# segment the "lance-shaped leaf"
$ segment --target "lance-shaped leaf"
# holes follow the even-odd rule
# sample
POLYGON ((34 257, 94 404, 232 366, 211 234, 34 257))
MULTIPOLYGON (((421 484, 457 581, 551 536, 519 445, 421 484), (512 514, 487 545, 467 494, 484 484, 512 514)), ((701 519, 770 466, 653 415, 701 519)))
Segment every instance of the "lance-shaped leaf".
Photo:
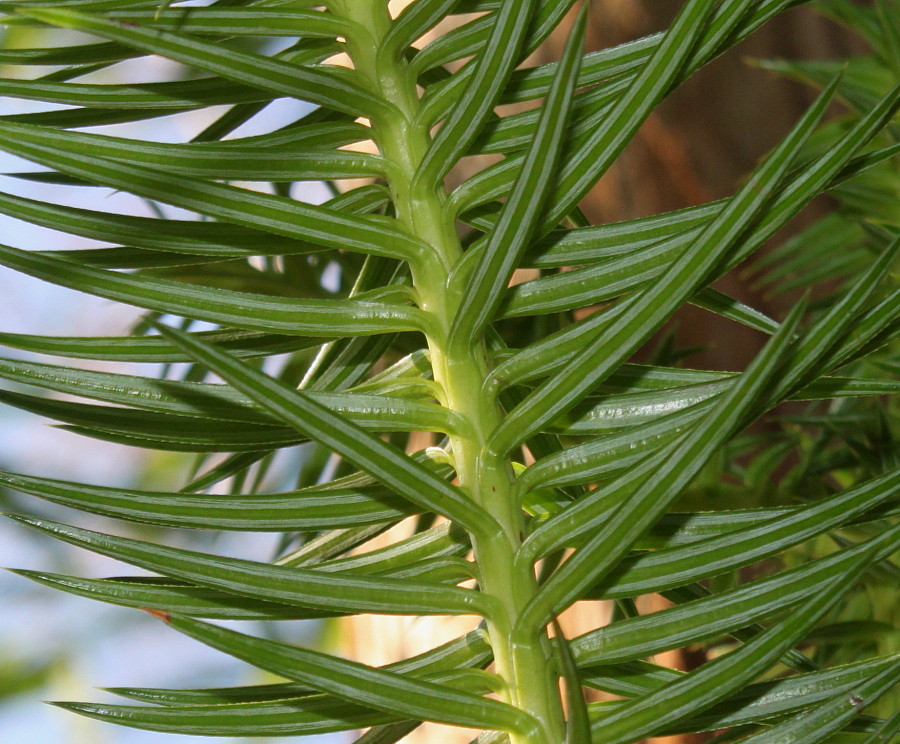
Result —
MULTIPOLYGON (((574 410, 564 419, 554 422, 551 430, 572 435, 595 435, 614 429, 641 425, 675 411, 681 411, 722 393, 730 387, 730 380, 736 378, 737 374, 725 372, 719 381, 672 387, 656 390, 642 390, 629 393, 600 396, 595 403, 574 410)), ((819 400, 835 398, 887 395, 900 393, 900 381, 836 377, 820 377, 790 397, 794 400, 819 400)))
POLYGON ((601 528, 553 574, 541 588, 529 608, 521 614, 523 627, 543 625, 547 611, 558 612, 571 604, 577 597, 614 567, 631 546, 635 538, 644 532, 681 492, 719 445, 735 432, 747 410, 753 407, 767 384, 782 365, 803 309, 802 303, 796 307, 777 333, 743 374, 741 380, 719 401, 719 405, 680 439, 670 456, 653 478, 644 480, 646 487, 619 507, 601 528))
MULTIPOLYGON (((8 347, 43 354, 49 354, 66 357, 140 363, 165 363, 190 361, 190 357, 180 349, 159 336, 65 337, 43 336, 28 334, 0 333, 0 343, 8 347)), ((256 357, 308 349, 325 343, 322 338, 282 335, 230 329, 198 332, 200 336, 218 344, 237 357, 256 357)))
POLYGON ((22 570, 13 570, 13 572, 39 584, 77 596, 121 606, 139 609, 152 609, 160 612, 179 613, 201 618, 235 620, 280 620, 313 619, 344 615, 342 611, 328 611, 267 601, 175 579, 151 577, 124 577, 101 579, 90 579, 53 573, 22 570))
POLYGON ((761 524, 783 516, 794 510, 792 506, 766 509, 762 508, 739 509, 705 512, 672 512, 660 518, 639 540, 635 547, 639 550, 654 550, 684 545, 731 532, 748 526, 761 524))
POLYGON ((384 176, 385 162, 378 156, 333 149, 307 151, 296 148, 277 147, 277 142, 266 146, 233 143, 218 145, 209 143, 189 144, 148 143, 143 141, 11 123, 6 122, 7 131, 18 132, 34 144, 65 148, 71 156, 104 158, 123 163, 156 168, 172 174, 220 180, 235 180, 290 181, 384 176))
POLYGON ((849 693, 843 692, 809 710, 771 727, 765 731, 741 740, 749 744, 813 744, 824 741, 827 736, 842 729, 867 706, 875 702, 883 695, 900 683, 900 663, 890 668, 884 670, 862 683, 854 687, 849 693))
MULTIPOLYGON (((691 0, 684 6, 647 63, 613 108, 587 140, 577 145, 569 154, 556 182, 552 207, 544 217, 545 229, 552 228, 562 216, 568 213, 608 168, 652 110, 670 89, 680 73, 681 69, 690 58, 696 43, 714 6, 701 0, 691 0)), ((731 24, 736 24, 746 11, 746 5, 730 1, 723 3, 723 11, 731 24)))
POLYGON ((525 249, 540 218, 544 201, 553 181, 551 177, 565 141, 569 110, 583 45, 588 6, 584 5, 567 42, 563 60, 544 106, 538 127, 511 193, 468 278, 465 296, 451 328, 448 344, 466 347, 479 338, 486 323, 490 321, 503 297, 503 292, 525 249))
POLYGON ((263 7, 248 9, 239 9, 224 7, 183 7, 164 10, 117 9, 109 20, 130 27, 138 26, 186 34, 207 34, 227 36, 284 36, 310 38, 334 38, 348 33, 351 29, 350 23, 331 14, 295 8, 284 7, 270 10, 263 7))
POLYGON ((304 204, 285 197, 246 190, 229 185, 169 175, 156 169, 79 155, 58 144, 31 142, 31 128, 0 122, 0 147, 7 151, 85 180, 218 218, 227 222, 325 246, 396 258, 411 258, 423 251, 423 244, 393 226, 372 217, 358 217, 324 207, 304 204))
MULTIPOLYGON (((115 110, 122 116, 133 119, 168 114, 175 111, 196 109, 204 106, 263 102, 271 99, 265 92, 237 83, 211 79, 156 83, 146 85, 110 84, 106 85, 38 80, 34 81, 0 80, 0 92, 9 97, 91 108, 96 116, 101 108, 110 116, 115 110)), ((3 117, 8 121, 22 121, 22 115, 3 117)), ((88 118, 91 112, 83 112, 88 118)))
POLYGON ((459 0, 426 0, 413 3, 404 8, 382 39, 378 53, 398 57, 409 46, 431 28, 451 13, 455 6, 459 4, 459 0))
POLYGON ((303 545, 274 561, 279 565, 314 566, 338 556, 347 555, 350 551, 363 545, 382 534, 396 524, 391 522, 385 522, 380 524, 354 528, 329 530, 311 539, 303 545))
POLYGON ((771 666, 812 627, 817 620, 842 597, 856 579, 859 569, 867 562, 867 556, 859 558, 835 581, 824 591, 813 597, 783 620, 752 641, 725 655, 708 662, 702 667, 653 693, 627 703, 592 726, 596 740, 609 744, 622 744, 639 740, 679 721, 696 714, 740 688, 771 666))
POLYGON ((636 426, 616 430, 593 438, 583 443, 542 458, 527 469, 516 483, 516 490, 522 494, 540 487, 563 486, 592 482, 600 478, 608 477, 634 465, 683 435, 703 416, 713 408, 714 402, 707 399, 673 413, 660 416, 636 426))
POLYGON ((445 523, 385 547, 371 549, 366 551, 360 547, 355 554, 313 563, 318 570, 335 571, 353 570, 362 573, 377 573, 392 574, 403 569, 409 564, 443 556, 464 556, 471 548, 470 539, 461 531, 445 523))
POLYGON ((330 696, 322 695, 308 695, 303 697, 263 703, 246 703, 186 706, 177 708, 163 708, 69 702, 53 703, 56 707, 96 720, 152 731, 199 736, 255 737, 260 736, 311 736, 381 725, 402 720, 401 716, 380 711, 330 696))
POLYGON ((193 356, 196 361, 207 366, 236 388, 242 391, 284 422, 313 439, 341 454, 382 483, 406 498, 428 510, 441 514, 476 534, 496 534, 501 528, 490 515, 455 487, 435 475, 420 463, 317 403, 300 391, 294 390, 222 352, 174 329, 160 327, 160 332, 193 356))
POLYGON ((490 36, 476 60, 467 86, 433 139, 417 173, 416 180, 428 188, 439 182, 466 151, 494 106, 510 74, 519 61, 536 4, 536 0, 504 0, 497 12, 491 16, 492 26, 490 36))
POLYGON ((685 673, 645 661, 637 661, 620 664, 607 665, 586 670, 582 677, 583 684, 624 697, 638 697, 659 689, 667 683, 680 679, 685 673))
MULTIPOLYGON (((97 719, 155 731, 212 736, 306 735, 347 730, 402 720, 402 716, 377 711, 354 702, 347 702, 329 695, 304 693, 298 696, 276 698, 271 701, 218 702, 212 705, 190 705, 163 708, 92 704, 88 703, 58 703, 59 707, 97 719)), ((477 670, 449 670, 422 676, 422 682, 470 692, 491 691, 477 670)))
MULTIPOLYGON (((199 266, 215 263, 223 264, 224 260, 213 256, 201 256, 165 251, 160 251, 126 247, 115 247, 111 248, 85 249, 74 251, 40 251, 39 253, 57 258, 61 258, 97 268, 128 269, 156 269, 186 272, 199 266)), ((246 273, 245 267, 231 263, 231 267, 246 273)), ((209 276, 215 278, 215 269, 211 269, 209 276)))
MULTIPOLYGON (((225 421, 284 426, 281 422, 245 395, 226 385, 189 381, 160 380, 133 375, 73 369, 66 367, 0 358, 0 378, 56 391, 149 411, 225 421)), ((448 433, 465 427, 460 415, 434 404, 394 397, 353 392, 337 393, 310 391, 309 395, 325 407, 345 414, 358 423, 369 428, 391 430, 434 430, 448 433)))
POLYGON ((298 444, 306 440, 293 429, 256 423, 219 421, 189 416, 154 413, 117 407, 85 404, 0 390, 0 402, 65 423, 67 429, 88 436, 129 445, 165 450, 195 452, 211 452, 260 451, 298 444))
POLYGON ((0 64, 13 66, 24 65, 81 65, 117 62, 140 54, 122 45, 109 42, 72 45, 60 47, 5 49, 0 52, 0 64))
POLYGON ((594 226, 554 231, 532 244, 523 258, 525 265, 537 268, 557 268, 608 261, 621 255, 636 254, 641 249, 656 249, 703 225, 723 208, 727 200, 720 201, 637 219, 594 226))
POLYGON ((179 314, 244 329, 293 335, 356 335, 421 329, 424 316, 419 310, 405 305, 367 301, 363 299, 343 300, 306 300, 206 287, 142 275, 138 276, 84 266, 66 260, 28 252, 0 244, 0 263, 16 270, 56 284, 144 308, 179 314))
MULTIPOLYGON (((577 87, 594 86, 609 80, 620 78, 644 65, 663 37, 664 33, 656 33, 584 55, 577 83, 577 87)), ((549 89, 558 67, 559 62, 550 62, 539 66, 515 70, 501 100, 505 103, 520 102, 544 97, 549 89)))
MULTIPOLYGON (((226 688, 174 689, 146 688, 107 688, 108 692, 142 702, 167 706, 204 705, 233 702, 262 702, 300 697, 316 691, 307 685, 293 683, 276 683, 226 688)), ((421 677, 452 670, 483 667, 491 659, 491 649, 483 630, 478 629, 415 656, 385 665, 381 668, 392 672, 421 677)))
POLYGON ((301 648, 254 637, 179 616, 172 616, 168 621, 170 626, 213 647, 273 672, 295 680, 348 701, 405 717, 421 718, 454 725, 494 729, 527 734, 535 730, 537 723, 529 714, 501 702, 458 691, 445 685, 439 685, 301 648))
POLYGON ((580 666, 621 662, 648 657, 671 648, 678 648, 740 629, 757 621, 784 611, 789 607, 823 590, 862 555, 869 555, 876 561, 890 555, 900 544, 900 526, 879 537, 782 573, 728 591, 647 615, 626 619, 574 639, 571 644, 580 666))
POLYGON ((721 574, 780 552, 803 541, 837 528, 891 500, 900 486, 900 472, 891 472, 765 524, 748 528, 686 546, 625 558, 591 595, 608 597, 634 596, 678 587, 700 579, 721 574))
MULTIPOLYGON (((28 222, 79 236, 137 247, 206 257, 217 260, 258 255, 290 255, 324 250, 322 246, 299 240, 225 223, 194 220, 171 220, 112 214, 48 203, 7 194, 0 194, 0 212, 28 222)), ((389 202, 389 196, 380 187, 363 187, 330 201, 326 206, 353 213, 373 212, 389 202)), ((80 260, 89 250, 48 252, 52 256, 80 260)))
MULTIPOLYGON (((867 660, 812 673, 791 676, 773 681, 752 684, 703 712, 669 728, 667 732, 676 733, 702 731, 758 723, 769 725, 783 715, 801 712, 842 692, 848 708, 852 708, 847 695, 855 688, 873 677, 897 668, 898 656, 894 655, 867 660)), ((860 715, 854 708, 853 715, 860 715)))
POLYGON ((23 516, 10 516, 16 520, 66 542, 175 578, 263 601, 303 606, 333 612, 373 612, 385 614, 482 614, 490 604, 484 596, 469 590, 405 580, 358 576, 275 565, 168 547, 127 538, 122 538, 23 516))
POLYGON ((50 25, 88 32, 131 47, 172 59, 236 82, 283 96, 294 97, 356 116, 370 115, 374 112, 393 111, 393 107, 381 98, 339 75, 322 68, 313 69, 257 54, 236 50, 225 46, 167 32, 141 28, 94 16, 61 9, 18 7, 17 12, 50 25))
POLYGON ((412 512, 405 500, 381 489, 310 489, 262 495, 255 494, 224 496, 220 494, 170 493, 111 488, 9 473, 0 471, 0 483, 9 488, 81 510, 134 521, 173 527, 257 531, 317 530, 398 520, 412 512))
MULTIPOLYGON (((683 545, 718 536, 747 527, 758 525, 780 518, 803 507, 778 507, 741 509, 706 512, 672 512, 662 517, 636 544, 637 550, 655 550, 683 545)), ((855 523, 875 521, 892 516, 900 511, 900 505, 895 506, 883 506, 872 512, 860 515, 856 518, 855 523)))
POLYGON ((569 715, 566 725, 566 744, 577 744, 590 739, 590 723, 586 704, 576 664, 569 641, 565 637, 558 622, 554 620, 554 644, 557 650, 563 678, 566 684, 565 695, 569 715))
POLYGON ((594 337, 566 370, 547 381, 511 412, 492 436, 491 446, 498 451, 506 452, 548 422, 573 407, 585 393, 604 379, 633 353, 668 317, 680 305, 698 290, 711 270, 733 250, 742 233, 751 225, 771 194, 781 183, 790 163, 825 111, 837 84, 836 79, 810 108, 788 135, 761 165, 729 203, 708 225, 693 248, 678 259, 664 278, 645 291, 620 304, 619 314, 609 327, 594 337))

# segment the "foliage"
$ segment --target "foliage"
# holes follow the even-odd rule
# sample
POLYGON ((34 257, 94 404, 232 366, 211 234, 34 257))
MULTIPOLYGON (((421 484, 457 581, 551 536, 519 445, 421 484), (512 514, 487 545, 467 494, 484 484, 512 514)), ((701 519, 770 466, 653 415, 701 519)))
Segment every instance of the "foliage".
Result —
MULTIPOLYGON (((417 0, 392 20, 384 0, 220 0, 202 8, 148 0, 33 2, 4 4, 6 26, 73 29, 98 38, 67 46, 3 51, 2 64, 59 68, 35 80, 0 80, 1 93, 69 106, 0 120, 0 148, 48 169, 21 177, 113 188, 197 214, 195 221, 120 215, 1 195, 0 211, 23 220, 113 245, 74 253, 0 246, 0 262, 25 274, 149 311, 139 333, 121 339, 0 334, 0 342, 13 349, 68 358, 192 365, 182 379, 160 379, 10 358, 0 360, 2 378, 91 402, 4 391, 2 401, 62 422, 75 433, 147 448, 200 453, 201 472, 178 493, 139 491, 2 472, 2 486, 96 514, 163 527, 284 533, 283 552, 270 564, 102 533, 22 515, 13 518, 51 536, 154 572, 158 576, 93 579, 21 570, 30 579, 76 594, 154 612, 175 630, 284 678, 283 684, 205 690, 119 689, 119 694, 151 705, 60 704, 83 715, 156 731, 233 736, 294 735, 369 728, 358 742, 397 742, 423 720, 486 730, 480 742, 626 744, 653 735, 726 729, 750 742, 877 741, 897 724, 862 713, 898 681, 898 659, 872 638, 889 632, 885 623, 855 619, 859 653, 833 653, 836 611, 858 587, 896 576, 898 465, 884 396, 899 391, 890 345, 900 328, 900 295, 890 276, 898 245, 896 218, 887 211, 852 221, 853 256, 836 237, 825 269, 808 256, 846 210, 783 246, 766 282, 778 284, 786 270, 841 282, 827 297, 799 301, 781 323, 711 287, 718 278, 749 258, 820 193, 836 193, 847 205, 874 180, 895 176, 897 88, 826 66, 792 66, 822 83, 821 95, 730 199, 617 224, 588 226, 577 206, 663 99, 699 68, 799 1, 687 0, 666 32, 583 56, 587 4, 582 6, 560 61, 531 69, 520 64, 574 8, 574 0, 417 0), (479 629, 422 655, 377 668, 204 621, 336 617, 364 613, 478 616, 479 629), (767 336, 753 363, 737 373, 635 363, 634 355, 687 302, 767 336), (188 143, 162 144, 79 130, 227 105, 188 143), (173 59, 191 70, 182 81, 100 85, 76 80, 122 61, 151 55, 173 59), (616 621, 577 638, 564 638, 555 619, 580 599, 616 599, 616 621), (227 138, 241 124, 281 97, 314 103, 312 112, 267 135, 227 138), (304 442, 314 443, 291 491, 260 490, 273 452, 304 442), (700 643, 716 647, 716 657, 686 674, 644 660, 655 653, 700 643), (817 402, 776 435, 746 429, 785 401, 817 402), (816 438, 809 426, 839 427, 844 409, 875 411, 872 431, 816 438), (292 199, 292 183, 323 179, 342 186, 323 206, 292 199), (445 177, 465 157, 502 155, 452 190, 445 177), (371 540, 405 519, 416 522, 415 534, 378 549, 371 540), (634 599, 662 592, 674 606, 648 616, 636 615, 634 599), (455 14, 462 23, 417 49, 422 34, 455 14), (847 115, 820 125, 836 94, 851 104, 847 115), (585 704, 584 688, 606 691, 619 699, 585 704), (416 432, 431 432, 435 446, 412 452, 416 432), (537 277, 509 287, 518 268, 537 277), (539 109, 499 107, 543 99, 539 109), (353 69, 327 62, 347 52, 353 69), (211 492, 230 478, 231 494, 211 492)), ((834 1, 833 9, 866 33, 878 60, 896 73, 898 34, 890 1, 865 9, 834 1)))

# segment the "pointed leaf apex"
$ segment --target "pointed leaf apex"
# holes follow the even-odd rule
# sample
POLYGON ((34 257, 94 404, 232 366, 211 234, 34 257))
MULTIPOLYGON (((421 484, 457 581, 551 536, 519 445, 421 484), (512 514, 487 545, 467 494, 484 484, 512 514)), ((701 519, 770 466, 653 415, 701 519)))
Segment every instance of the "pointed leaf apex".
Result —
POLYGON ((161 620, 167 624, 171 624, 171 615, 169 612, 148 608, 140 608, 145 612, 156 618, 161 620))
POLYGON ((4 513, 1 515, 13 521, 19 522, 39 529, 45 529, 49 522, 25 515, 8 513, 4 513))

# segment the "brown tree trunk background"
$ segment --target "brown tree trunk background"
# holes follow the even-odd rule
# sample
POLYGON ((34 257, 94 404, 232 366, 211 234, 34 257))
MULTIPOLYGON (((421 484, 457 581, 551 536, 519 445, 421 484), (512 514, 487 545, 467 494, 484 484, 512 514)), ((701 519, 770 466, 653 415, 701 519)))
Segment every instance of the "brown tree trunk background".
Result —
MULTIPOLYGON (((729 195, 739 181, 788 130, 815 96, 810 90, 749 66, 745 58, 823 59, 863 52, 857 41, 833 23, 803 7, 783 14, 694 76, 655 111, 623 154, 581 205, 593 224, 617 221, 690 206, 729 195)), ((463 619, 404 619, 364 616, 353 619, 343 643, 346 652, 365 662, 381 664, 415 654, 469 630, 472 624, 463 619)), ((689 365, 713 369, 741 369, 762 345, 762 335, 689 307, 678 321, 678 345, 707 347, 689 359, 689 365), (716 345, 716 338, 728 338, 728 344, 716 345)), ((666 28, 685 0, 593 0, 587 51, 610 47, 666 28)), ((578 635, 608 622, 610 609, 606 602, 584 602, 570 609, 561 620, 566 636, 578 635)), ((717 285, 723 291, 775 317, 782 317, 784 304, 760 296, 734 271, 717 285)), ((441 726, 427 725, 403 740, 405 744, 467 744, 475 733, 441 726)), ((689 649, 657 656, 653 661, 686 671, 704 663, 704 653, 689 649)), ((570 25, 564 23, 528 63, 534 64, 558 59, 570 25)), ((648 744, 700 744, 710 736, 676 736, 648 740, 648 744)), ((645 597, 638 605, 642 613, 654 612, 667 606, 661 597, 645 597)), ((409 0, 391 0, 392 11, 398 12, 409 0)))

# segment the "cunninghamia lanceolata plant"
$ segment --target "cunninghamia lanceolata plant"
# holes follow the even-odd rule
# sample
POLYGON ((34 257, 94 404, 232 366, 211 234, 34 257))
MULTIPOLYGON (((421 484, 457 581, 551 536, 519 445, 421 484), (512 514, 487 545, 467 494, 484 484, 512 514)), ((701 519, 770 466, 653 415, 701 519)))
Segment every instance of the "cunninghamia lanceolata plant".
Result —
MULTIPOLYGON (((155 612, 177 631, 285 679, 281 684, 210 690, 118 690, 148 705, 62 704, 86 716, 156 731, 229 736, 296 735, 368 729, 357 742, 397 742, 424 721, 485 730, 481 742, 626 744, 651 736, 725 729, 749 742, 772 742, 881 741, 893 730, 867 708, 898 681, 898 658, 881 655, 828 669, 807 653, 815 631, 854 586, 885 570, 900 541, 895 515, 900 473, 895 460, 828 480, 815 492, 797 489, 762 507, 739 497, 733 475, 715 511, 690 510, 691 486, 749 425, 786 400, 877 399, 900 387, 862 362, 897 338, 900 296, 889 275, 898 246, 897 227, 883 222, 869 230, 869 253, 827 304, 798 302, 780 323, 710 286, 757 251, 812 200, 895 156, 897 88, 822 129, 823 114, 853 83, 833 75, 813 104, 729 199, 622 223, 588 226, 577 206, 660 102, 690 75, 799 0, 686 0, 667 31, 585 56, 583 42, 588 7, 573 0, 414 0, 392 19, 385 0, 222 0, 191 8, 150 0, 34 0, 3 4, 5 25, 84 31, 94 41, 1 52, 6 65, 54 65, 51 75, 0 80, 0 94, 68 105, 60 110, 2 118, 1 149, 49 169, 44 179, 103 186, 196 213, 198 221, 127 216, 2 195, 0 210, 17 218, 115 246, 67 252, 0 247, 2 264, 40 279, 150 311, 142 334, 119 338, 0 335, 6 347, 63 357, 121 362, 191 362, 203 374, 165 380, 8 358, 0 362, 3 379, 100 401, 101 405, 3 391, 3 401, 57 420, 80 434, 152 449, 224 454, 178 493, 146 492, 3 472, 0 483, 19 492, 108 517, 166 527, 285 533, 284 551, 271 564, 178 548, 120 537, 24 516, 14 518, 50 536, 157 573, 159 578, 95 579, 22 571, 30 579, 80 595, 155 612), (211 620, 283 620, 360 614, 478 616, 478 630, 426 653, 379 668, 222 627, 211 620), (633 355, 687 302, 769 337, 747 368, 732 373, 633 363, 633 355), (78 130, 221 106, 212 123, 183 145, 138 141, 78 130), (295 491, 209 494, 211 485, 263 470, 274 451, 304 442, 316 443, 295 491), (192 74, 176 82, 88 84, 78 77, 147 54, 185 64, 192 74), (267 134, 227 138, 238 126, 281 97, 314 103, 311 113, 267 134), (616 599, 613 623, 566 639, 555 619, 580 599, 616 599), (687 674, 647 662, 656 652, 715 641, 721 653, 687 674), (578 15, 560 60, 533 68, 521 64, 573 10, 578 15), (290 183, 316 179, 340 185, 329 202, 315 206, 291 198, 290 183), (815 538, 832 540, 817 558, 781 571, 775 558, 815 538), (453 189, 445 179, 462 158, 500 155, 453 189), (371 540, 400 521, 413 519, 415 534, 376 551, 371 540), (634 614, 635 598, 661 592, 673 605, 648 617, 634 614), (287 352, 293 361, 276 374, 259 362, 287 352), (431 432, 435 446, 412 452, 411 433, 431 432), (339 290, 325 289, 325 266, 340 268, 339 290), (425 43, 425 33, 456 15, 459 23, 425 43), (586 703, 589 688, 613 693, 619 700, 586 703), (510 288, 513 272, 523 267, 537 277, 510 288), (542 102, 509 114, 511 103, 542 102), (741 572, 766 560, 767 572, 741 572)), ((897 30, 881 1, 861 14, 897 58, 897 30)))

